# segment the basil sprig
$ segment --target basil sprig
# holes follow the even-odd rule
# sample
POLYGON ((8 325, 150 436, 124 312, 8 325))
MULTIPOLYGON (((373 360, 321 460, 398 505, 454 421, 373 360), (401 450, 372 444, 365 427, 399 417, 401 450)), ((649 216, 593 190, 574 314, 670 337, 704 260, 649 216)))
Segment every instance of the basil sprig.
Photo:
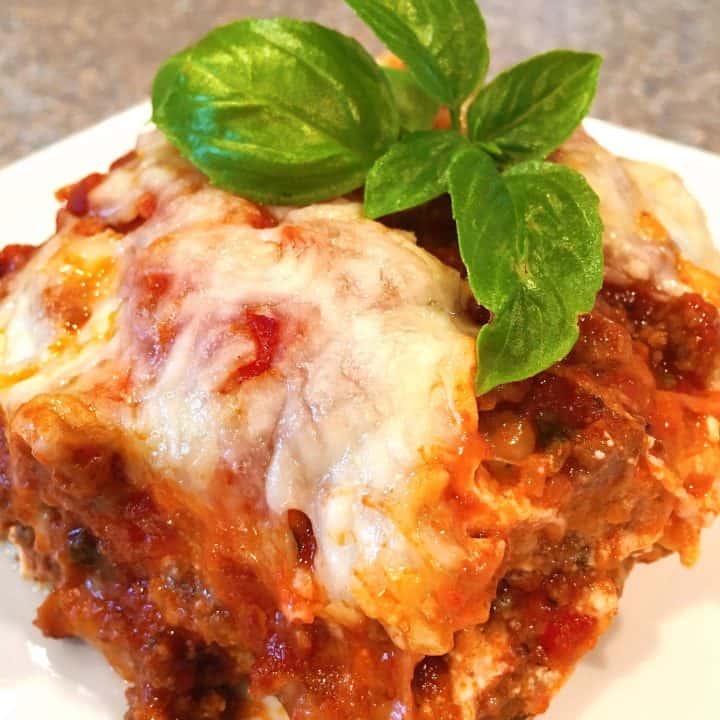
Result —
POLYGON ((541 161, 573 132, 589 109, 596 90, 600 61, 597 55, 560 50, 535 57, 504 72, 483 88, 489 58, 484 21, 474 0, 346 0, 405 65, 408 72, 380 67, 354 40, 316 24, 286 19, 241 21, 216 30, 160 67, 153 88, 153 119, 175 145, 218 186, 260 202, 301 204, 335 197, 365 185, 365 214, 372 219, 415 207, 446 193, 450 195, 461 255, 475 299, 491 312, 491 321, 478 332, 477 393, 537 374, 565 356, 578 338, 577 316, 590 310, 603 279, 602 230, 597 198, 582 176, 571 169, 541 161), (431 130, 440 104, 450 110, 452 129, 431 130))

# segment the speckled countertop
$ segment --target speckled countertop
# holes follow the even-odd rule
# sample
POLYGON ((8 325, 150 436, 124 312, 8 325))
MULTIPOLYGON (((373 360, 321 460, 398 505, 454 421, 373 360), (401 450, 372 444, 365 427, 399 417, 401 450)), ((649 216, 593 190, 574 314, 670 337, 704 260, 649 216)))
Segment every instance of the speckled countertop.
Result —
MULTIPOLYGON (((147 94, 155 69, 165 57, 201 36, 209 27, 248 15, 290 15, 317 20, 355 35, 375 52, 380 46, 340 0, 24 0, 0 0, 0 166, 141 100, 147 94)), ((599 93, 593 111, 594 116, 720 152, 720 0, 651 0, 642 4, 620 0, 481 0, 488 23, 494 71, 540 51, 558 47, 593 50, 604 54, 605 62, 599 93)))

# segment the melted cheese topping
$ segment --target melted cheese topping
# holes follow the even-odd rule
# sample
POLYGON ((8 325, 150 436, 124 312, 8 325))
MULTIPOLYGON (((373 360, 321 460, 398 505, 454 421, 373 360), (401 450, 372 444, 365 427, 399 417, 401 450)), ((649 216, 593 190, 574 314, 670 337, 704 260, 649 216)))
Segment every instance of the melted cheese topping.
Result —
POLYGON ((88 237, 74 234, 70 226, 47 242, 13 281, 10 293, 0 305, 0 384, 4 409, 9 413, 35 395, 63 386, 95 365, 106 352, 115 331, 115 314, 122 303, 118 295, 118 264, 122 259, 125 247, 120 236, 111 231, 88 237))
MULTIPOLYGON (((254 205, 207 186, 155 133, 141 141, 139 162, 116 169, 90 196, 93 214, 118 222, 132 220, 131 206, 143 192, 152 191, 159 201, 153 217, 125 237, 109 231, 88 238, 76 233, 72 222, 58 233, 16 277, 9 297, 0 305, 2 404, 10 416, 28 400, 42 394, 74 394, 135 443, 135 482, 170 482, 212 506, 218 475, 230 476, 231 493, 258 486, 264 491, 264 512, 289 535, 284 517, 293 508, 309 516, 316 537, 314 611, 343 624, 354 624, 366 616, 380 620, 398 644, 426 654, 448 651, 454 631, 469 620, 484 621, 504 547, 499 542, 473 539, 448 529, 449 518, 437 505, 477 420, 473 388, 475 328, 462 318, 469 291, 459 275, 416 246, 413 237, 364 219, 357 204, 343 201, 278 212, 284 219, 275 227, 253 227, 254 205), (55 285, 77 297, 78 287, 70 283, 84 273, 93 287, 82 296, 82 327, 68 327, 67 308, 47 302, 55 285), (235 383, 236 372, 261 362, 250 316, 278 328, 268 365, 235 383), (444 601, 444 592, 471 574, 463 616, 454 617, 444 601)), ((32 444, 41 441, 18 420, 15 428, 32 444)), ((287 613, 293 612, 287 589, 276 589, 287 613)))

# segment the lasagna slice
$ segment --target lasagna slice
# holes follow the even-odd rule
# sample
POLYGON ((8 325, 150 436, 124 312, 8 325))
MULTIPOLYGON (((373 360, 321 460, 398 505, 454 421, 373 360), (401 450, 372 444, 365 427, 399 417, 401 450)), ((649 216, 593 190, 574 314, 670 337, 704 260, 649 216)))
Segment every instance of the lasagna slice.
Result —
POLYGON ((477 306, 457 266, 457 246, 443 201, 380 223, 363 218, 360 204, 348 199, 293 209, 261 206, 211 187, 154 131, 109 169, 61 190, 56 234, 39 248, 8 246, 0 257, 0 405, 3 429, 0 474, 0 525, 19 549, 25 574, 48 583, 52 590, 38 611, 37 625, 50 637, 81 637, 99 648, 128 683, 128 720, 231 720, 279 708, 293 719, 343 720, 515 720, 541 713, 575 664, 612 620, 625 578, 634 565, 677 552, 688 565, 696 558, 700 533, 720 508, 720 397, 716 389, 720 348, 719 281, 682 256, 673 240, 681 240, 700 261, 708 243, 696 206, 657 180, 659 171, 622 162, 578 132, 553 158, 582 172, 600 194, 606 230, 606 282, 593 311, 580 319, 580 339, 567 359, 531 379, 475 397, 475 336, 489 315, 477 306))

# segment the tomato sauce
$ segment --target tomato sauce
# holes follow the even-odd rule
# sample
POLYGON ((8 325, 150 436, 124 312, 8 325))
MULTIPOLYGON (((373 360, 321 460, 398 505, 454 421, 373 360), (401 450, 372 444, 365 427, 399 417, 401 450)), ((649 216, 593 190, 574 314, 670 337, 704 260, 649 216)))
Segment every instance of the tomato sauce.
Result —
POLYGON ((67 210, 77 217, 85 216, 90 210, 90 206, 89 193, 104 181, 107 175, 102 173, 91 173, 77 182, 62 188, 56 192, 56 197, 59 201, 64 202, 67 210))
POLYGON ((255 356, 253 360, 236 368, 223 386, 222 392, 227 393, 235 391, 239 385, 247 380, 263 374, 271 368, 280 341, 280 325, 277 319, 269 315, 262 314, 249 310, 238 325, 239 330, 245 330, 250 333, 255 349, 255 356))
POLYGON ((311 569, 313 564, 317 546, 310 520, 305 513, 295 509, 288 510, 288 518, 289 524, 297 545, 299 563, 311 569))
POLYGON ((11 244, 4 246, 0 252, 0 279, 4 278, 9 275, 23 268, 36 252, 38 248, 30 245, 11 244))

